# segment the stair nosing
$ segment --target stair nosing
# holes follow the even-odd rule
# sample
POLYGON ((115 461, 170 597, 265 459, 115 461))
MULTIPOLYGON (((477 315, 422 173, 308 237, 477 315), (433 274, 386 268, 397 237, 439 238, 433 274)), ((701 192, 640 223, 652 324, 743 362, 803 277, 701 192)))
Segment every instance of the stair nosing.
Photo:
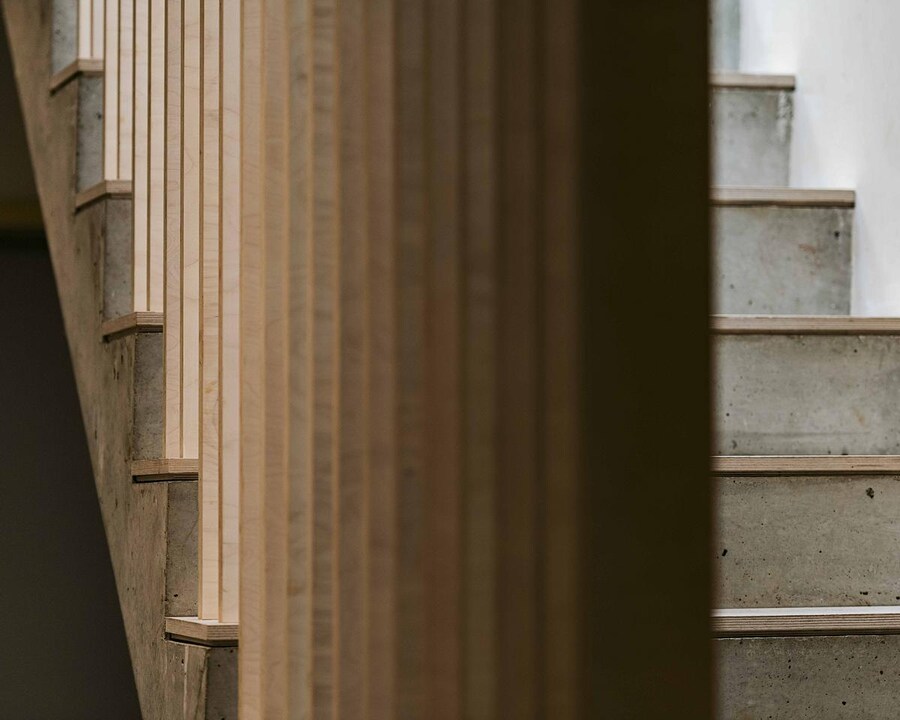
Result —
POLYGON ((774 637, 797 637, 900 634, 900 606, 858 606, 854 607, 785 608, 723 609, 714 610, 711 619, 712 634, 719 638, 774 637))
POLYGON ((160 458, 158 459, 141 459, 132 461, 132 476, 134 481, 140 483, 174 481, 197 481, 199 476, 199 460, 195 458, 160 458))
POLYGON ((731 72, 713 72, 710 76, 710 83, 713 88, 721 89, 772 90, 792 91, 796 90, 796 76, 781 74, 766 74, 731 72))
POLYGON ((711 457, 711 469, 713 475, 730 477, 741 476, 749 477, 758 476, 807 476, 830 475, 887 475, 900 474, 900 455, 784 455, 734 456, 723 455, 711 457))
POLYGON ((77 212, 89 205, 104 199, 115 198, 130 198, 132 194, 132 182, 129 180, 104 180, 76 194, 75 201, 75 211, 77 212))
POLYGON ((54 94, 67 84, 76 78, 81 75, 101 75, 104 70, 104 61, 101 59, 85 58, 79 58, 52 75, 49 84, 50 93, 54 94))
POLYGON ((711 330, 714 335, 842 335, 856 336, 869 335, 900 336, 900 317, 835 316, 819 315, 711 315, 711 330))
POLYGON ((828 208, 854 208, 856 203, 856 194, 854 190, 752 186, 716 186, 711 188, 710 201, 713 206, 736 207, 761 207, 766 206, 783 207, 828 208))
POLYGON ((162 312, 154 312, 141 311, 130 313, 126 315, 103 322, 101 329, 103 339, 107 341, 119 338, 130 334, 143 333, 158 333, 163 331, 164 324, 162 312))
POLYGON ((165 617, 165 633, 168 639, 209 647, 236 647, 238 642, 239 623, 224 623, 216 621, 202 620, 196 617, 165 617))

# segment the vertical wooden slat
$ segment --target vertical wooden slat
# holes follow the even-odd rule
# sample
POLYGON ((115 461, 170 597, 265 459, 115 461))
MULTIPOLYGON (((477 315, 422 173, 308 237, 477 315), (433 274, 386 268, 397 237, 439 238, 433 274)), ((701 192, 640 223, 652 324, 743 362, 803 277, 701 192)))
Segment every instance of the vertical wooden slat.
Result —
POLYGON ((205 619, 219 619, 220 532, 219 383, 220 354, 219 325, 219 248, 220 113, 219 0, 203 0, 201 19, 202 54, 201 77, 203 106, 201 120, 201 268, 200 360, 201 379, 200 475, 200 616, 205 619))
POLYGON ((104 35, 105 14, 104 10, 105 0, 89 0, 92 4, 91 11, 91 44, 90 57, 94 59, 104 59, 104 35))
POLYGON ((133 177, 133 129, 134 57, 134 0, 112 0, 119 3, 119 45, 118 68, 118 145, 119 179, 130 181, 133 177))
POLYGON ((220 620, 235 623, 239 617, 239 516, 240 440, 240 190, 241 139, 240 94, 240 0, 224 0, 222 5, 221 90, 221 163, 220 341, 221 345, 220 392, 220 501, 221 505, 220 598, 220 620))
MULTIPOLYGON (((263 302, 262 251, 263 154, 262 81, 263 0, 243 0, 241 4, 241 176, 240 321, 241 330, 240 365, 241 374, 240 436, 241 440, 240 516, 241 524, 240 553, 241 579, 240 587, 239 670, 238 713, 244 720, 262 720, 263 634, 263 600, 266 582, 265 565, 263 558, 263 511, 261 497, 264 426, 262 419, 263 395, 263 334, 265 318, 263 302)), ((308 657, 298 649, 307 646, 292 634, 293 657, 308 657)), ((291 585, 302 588, 303 571, 291 585)), ((291 569, 301 561, 296 554, 292 554, 291 569)), ((295 678, 307 676, 294 671, 295 678)))
POLYGON ((465 100, 464 200, 465 244, 465 403, 464 562, 464 677, 463 700, 465 717, 484 720, 497 717, 498 621, 502 600, 497 593, 498 554, 496 529, 497 507, 497 370, 495 338, 497 333, 496 260, 497 200, 496 165, 497 150, 496 63, 497 2, 484 0, 465 5, 465 100))
POLYGON ((201 158, 201 0, 183 0, 182 31, 183 68, 181 105, 182 109, 181 200, 182 342, 182 449, 185 457, 199 457, 200 389, 200 286, 201 158))
POLYGON ((134 311, 149 311, 149 245, 148 241, 149 159, 149 40, 150 0, 134 0, 133 9, 134 32, 133 117, 134 128, 133 149, 133 265, 134 311))
POLYGON ((182 0, 167 0, 165 122, 166 141, 165 156, 165 425, 165 448, 167 457, 184 457, 182 441, 182 316, 183 296, 181 220, 182 208, 181 199, 182 75, 182 0))
POLYGON ((104 180, 114 180, 119 178, 119 35, 119 0, 105 0, 104 13, 105 28, 104 33, 104 55, 106 59, 104 65, 104 139, 103 151, 104 163, 104 180))
POLYGON ((90 58, 92 50, 93 8, 93 0, 78 0, 78 23, 77 34, 78 40, 77 44, 78 58, 90 58))
POLYGON ((165 133, 166 51, 166 0, 149 0, 150 10, 149 20, 148 115, 149 119, 148 136, 148 155, 147 164, 148 178, 147 195, 148 295, 147 308, 152 311, 162 311, 164 304, 164 283, 165 181, 166 137, 165 133))
POLYGON ((367 643, 364 661, 367 667, 367 716, 373 720, 391 720, 397 716, 397 651, 399 641, 396 625, 398 532, 397 527, 397 365, 395 352, 397 339, 396 297, 396 150, 395 74, 396 0, 379 0, 370 4, 367 14, 366 98, 368 123, 367 171, 369 250, 368 264, 369 286, 368 330, 369 334, 367 379, 370 389, 367 419, 369 438, 366 497, 368 517, 367 522, 367 643))

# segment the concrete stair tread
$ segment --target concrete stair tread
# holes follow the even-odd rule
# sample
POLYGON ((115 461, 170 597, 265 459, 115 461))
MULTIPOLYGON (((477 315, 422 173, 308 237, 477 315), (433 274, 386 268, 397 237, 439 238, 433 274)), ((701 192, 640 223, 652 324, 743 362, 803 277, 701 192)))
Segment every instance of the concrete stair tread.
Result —
POLYGON ((239 623, 227 623, 211 620, 203 620, 196 617, 167 617, 165 624, 166 635, 171 639, 212 647, 237 646, 239 623))
POLYGON ((187 481, 197 481, 199 476, 199 460, 195 458, 161 458, 159 459, 149 459, 135 460, 132 464, 132 476, 135 482, 187 481))
POLYGON ((773 186, 716 186, 711 188, 711 203, 715 206, 770 206, 793 207, 835 207, 854 208, 856 201, 856 194, 854 190, 777 187, 773 186))
POLYGON ((900 318, 896 317, 843 316, 815 315, 712 315, 711 320, 711 329, 714 334, 725 335, 885 335, 889 336, 900 335, 900 318))
POLYGON ((793 91, 796 87, 796 77, 792 75, 743 73, 739 72, 713 72, 710 76, 710 85, 715 89, 779 90, 793 91))
POLYGON ((717 637, 772 637, 876 634, 900 634, 900 606, 857 606, 853 607, 810 607, 723 609, 714 610, 712 616, 712 632, 717 637))
POLYGON ((760 456, 742 455, 738 456, 713 456, 712 463, 712 474, 723 476, 785 476, 882 475, 900 474, 900 455, 758 455, 760 456))

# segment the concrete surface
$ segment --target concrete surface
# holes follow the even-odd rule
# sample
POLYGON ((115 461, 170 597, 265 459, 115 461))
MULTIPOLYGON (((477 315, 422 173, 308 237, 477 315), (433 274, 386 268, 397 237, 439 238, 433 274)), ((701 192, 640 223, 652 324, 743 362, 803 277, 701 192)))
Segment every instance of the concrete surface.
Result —
POLYGON ((719 88, 712 91, 711 130, 713 146, 713 182, 717 185, 730 185, 785 186, 789 184, 793 109, 793 92, 784 90, 719 88))
POLYGON ((740 0, 712 0, 710 4, 710 28, 711 66, 714 70, 725 71, 734 71, 740 68, 740 34, 741 4, 740 0))
POLYGON ((900 454, 900 337, 864 336, 717 336, 714 345, 714 383, 716 430, 715 453, 724 455, 797 454, 900 454))
POLYGON ((837 476, 833 477, 801 477, 719 478, 713 482, 717 492, 716 536, 712 557, 716 574, 716 608, 900 605, 900 555, 897 551, 900 534, 900 477, 837 476))
POLYGON ((715 245, 713 255, 714 268, 713 287, 715 312, 727 314, 814 314, 837 315, 850 314, 852 270, 851 263, 853 211, 849 209, 771 207, 716 207, 713 212, 715 245))

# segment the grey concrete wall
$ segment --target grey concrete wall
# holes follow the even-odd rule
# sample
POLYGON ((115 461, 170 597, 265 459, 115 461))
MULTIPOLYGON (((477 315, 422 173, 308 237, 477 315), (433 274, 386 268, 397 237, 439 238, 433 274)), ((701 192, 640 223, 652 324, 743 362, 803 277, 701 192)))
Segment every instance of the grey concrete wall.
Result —
POLYGON ((740 0, 710 0, 710 25, 711 67, 716 70, 727 70, 732 71, 740 68, 740 49, 741 5, 740 0))
POLYGON ((713 286, 715 312, 729 314, 810 314, 841 315, 850 313, 852 272, 851 257, 853 211, 849 209, 762 207, 718 207, 713 212, 715 236, 713 286))
POLYGON ((721 640, 716 643, 720 677, 717 718, 723 720, 894 720, 897 716, 897 698, 900 694, 900 636, 852 636, 838 637, 785 638, 721 640))
POLYGON ((746 185, 787 186, 790 178, 790 152, 793 118, 793 92, 783 90, 715 89, 712 93, 713 183, 717 185, 746 185))
POLYGON ((900 477, 778 477, 717 479, 717 529, 712 562, 716 570, 716 607, 729 608, 888 605, 900 604, 900 555, 897 551, 897 541, 900 536, 900 477))
POLYGON ((864 336, 718 336, 714 348, 715 380, 716 454, 730 455, 787 454, 900 454, 900 337, 864 336))

